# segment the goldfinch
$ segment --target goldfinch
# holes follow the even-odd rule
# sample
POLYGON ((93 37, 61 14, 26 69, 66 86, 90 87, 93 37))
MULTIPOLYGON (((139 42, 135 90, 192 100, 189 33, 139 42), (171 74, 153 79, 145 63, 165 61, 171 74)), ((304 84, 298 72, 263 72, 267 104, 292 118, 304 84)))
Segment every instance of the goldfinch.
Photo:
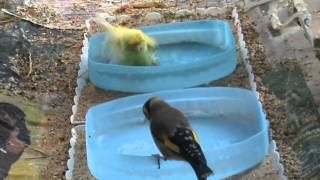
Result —
POLYGON ((145 102, 143 106, 143 112, 147 120, 149 120, 151 133, 155 143, 166 161, 168 159, 182 160, 187 161, 191 165, 197 176, 198 180, 206 180, 208 176, 212 175, 213 171, 208 167, 206 159, 204 154, 200 146, 199 140, 196 133, 195 133, 184 114, 177 109, 171 106, 161 99, 156 97, 153 97, 145 102))

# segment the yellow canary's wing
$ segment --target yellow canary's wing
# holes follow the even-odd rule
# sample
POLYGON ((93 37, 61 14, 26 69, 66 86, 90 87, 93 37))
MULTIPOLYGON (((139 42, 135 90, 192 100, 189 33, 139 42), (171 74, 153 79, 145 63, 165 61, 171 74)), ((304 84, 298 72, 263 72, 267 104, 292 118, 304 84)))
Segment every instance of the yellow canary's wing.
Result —
POLYGON ((133 46, 137 46, 145 44, 144 43, 143 38, 141 32, 134 30, 130 30, 132 31, 127 31, 127 33, 123 35, 123 39, 122 39, 125 43, 125 44, 133 46))
POLYGON ((118 27, 121 31, 122 34, 126 34, 127 37, 131 37, 130 38, 126 38, 131 40, 131 43, 129 44, 135 44, 142 43, 148 46, 149 47, 154 48, 152 49, 156 48, 157 44, 155 40, 151 37, 146 34, 142 31, 137 29, 131 29, 124 27, 118 27))
POLYGON ((134 45, 145 45, 154 49, 156 47, 156 43, 154 39, 150 37, 140 30, 135 29, 131 29, 123 28, 122 26, 121 34, 122 32, 123 41, 125 41, 129 44, 134 45))

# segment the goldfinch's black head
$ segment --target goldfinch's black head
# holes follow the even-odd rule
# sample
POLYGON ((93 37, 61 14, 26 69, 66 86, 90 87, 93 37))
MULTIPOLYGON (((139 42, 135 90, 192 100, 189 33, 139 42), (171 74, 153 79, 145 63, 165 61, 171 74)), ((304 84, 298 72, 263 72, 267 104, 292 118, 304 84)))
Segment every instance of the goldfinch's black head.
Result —
POLYGON ((152 112, 155 108, 154 109, 155 105, 155 104, 159 104, 156 102, 164 102, 164 101, 157 97, 153 97, 151 98, 145 102, 143 108, 143 112, 145 116, 148 120, 152 120, 151 119, 150 117, 152 112))

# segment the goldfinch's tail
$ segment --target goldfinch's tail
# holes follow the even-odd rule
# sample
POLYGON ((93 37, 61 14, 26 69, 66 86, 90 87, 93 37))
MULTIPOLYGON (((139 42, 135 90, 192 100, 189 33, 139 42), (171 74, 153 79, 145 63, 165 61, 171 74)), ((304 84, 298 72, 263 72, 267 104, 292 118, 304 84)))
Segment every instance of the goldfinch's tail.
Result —
POLYGON ((208 176, 212 175, 213 173, 213 171, 204 163, 200 164, 191 164, 191 165, 195 172, 198 179, 199 180, 206 180, 208 176))

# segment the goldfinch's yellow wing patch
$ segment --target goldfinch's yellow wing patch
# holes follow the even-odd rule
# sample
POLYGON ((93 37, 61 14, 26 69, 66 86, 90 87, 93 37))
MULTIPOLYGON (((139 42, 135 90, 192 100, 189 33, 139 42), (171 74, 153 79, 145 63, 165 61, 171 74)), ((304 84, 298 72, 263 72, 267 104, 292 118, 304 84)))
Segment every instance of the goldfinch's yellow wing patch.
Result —
POLYGON ((198 136, 195 131, 192 131, 193 135, 194 138, 197 143, 200 144, 200 142, 198 136))
POLYGON ((169 137, 167 135, 163 134, 162 136, 163 142, 164 140, 164 145, 169 149, 175 152, 176 153, 180 153, 180 149, 177 145, 170 141, 169 137))

